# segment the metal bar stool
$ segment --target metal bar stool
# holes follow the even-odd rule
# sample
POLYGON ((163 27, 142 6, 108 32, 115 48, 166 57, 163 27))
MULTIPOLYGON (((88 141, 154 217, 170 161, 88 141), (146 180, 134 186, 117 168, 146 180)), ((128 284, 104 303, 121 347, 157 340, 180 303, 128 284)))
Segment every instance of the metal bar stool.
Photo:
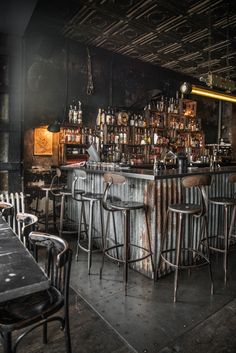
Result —
POLYGON ((69 197, 75 199, 82 195, 85 191, 83 190, 75 190, 74 185, 75 181, 73 179, 72 186, 72 190, 66 189, 58 191, 61 196, 61 206, 60 211, 59 230, 59 235, 61 238, 63 234, 73 234, 77 232, 79 230, 73 229, 77 223, 74 221, 65 216, 66 201, 69 197), (65 224, 67 224, 68 230, 65 230, 65 224))
POLYGON ((87 180, 87 175, 86 171, 82 170, 78 170, 76 175, 74 176, 73 185, 73 193, 72 197, 81 204, 80 216, 80 220, 78 230, 78 235, 76 257, 77 262, 78 260, 79 248, 84 251, 88 253, 88 272, 89 276, 92 263, 92 253, 100 249, 93 249, 93 241, 96 239, 101 239, 102 243, 102 249, 103 247, 103 214, 102 203, 103 193, 94 193, 92 184, 92 192, 85 192, 81 190, 77 190, 76 187, 78 179, 83 180, 87 180), (97 236, 94 236, 93 228, 94 208, 94 203, 98 203, 100 211, 101 235, 97 236), (87 225, 85 210, 85 203, 88 204, 89 212, 89 221, 87 225), (82 234, 85 234, 87 239, 87 245, 82 245, 82 234), (82 231, 82 226, 85 228, 82 231))
MULTIPOLYGON (((50 195, 52 195, 53 207, 53 217, 54 231, 56 227, 56 198, 60 196, 60 190, 62 190, 64 186, 65 185, 60 184, 61 170, 58 168, 56 168, 56 173, 53 177, 51 182, 50 185, 42 185, 40 188, 41 191, 45 192, 45 220, 45 232, 48 232, 49 218, 49 199, 50 195)), ((38 212, 38 201, 37 199, 36 212, 38 212)), ((40 216, 39 218, 39 223, 43 223, 41 222, 40 221, 40 216)))
POLYGON ((205 265, 209 265, 209 270, 211 285, 211 294, 213 294, 213 282, 212 273, 209 250, 208 233, 207 206, 207 196, 205 186, 209 186, 211 182, 211 176, 207 175, 198 175, 196 176, 187 176, 182 179, 182 184, 184 188, 196 187, 200 195, 200 205, 188 203, 175 204, 169 205, 166 216, 165 223, 165 227, 163 237, 161 240, 160 257, 159 265, 157 270, 160 270, 162 261, 175 269, 174 288, 174 302, 176 302, 177 298, 178 279, 179 269, 186 269, 190 270, 193 268, 200 267, 205 265), (168 234, 168 220, 170 213, 176 214, 178 217, 178 229, 176 237, 176 245, 174 249, 170 248, 164 249, 164 244, 168 234), (204 229, 206 244, 206 255, 198 249, 202 242, 199 242, 198 247, 194 249, 192 242, 193 242, 192 225, 194 218, 199 220, 201 222, 199 227, 200 235, 204 229), (182 247, 183 235, 183 216, 189 216, 191 221, 190 228, 190 233, 188 237, 189 243, 189 247, 182 247), (172 261, 171 254, 174 258, 172 261))
POLYGON ((151 258, 151 263, 153 274, 154 272, 154 266, 151 245, 150 235, 147 216, 147 206, 143 203, 132 201, 128 201, 114 200, 109 194, 112 185, 123 185, 126 181, 125 177, 117 174, 107 173, 104 176, 104 180, 106 185, 103 197, 103 206, 107 211, 112 212, 113 222, 114 220, 114 212, 122 212, 124 216, 124 238, 123 243, 118 243, 116 237, 116 232, 115 235, 115 244, 111 246, 106 247, 107 242, 108 228, 108 224, 106 227, 105 237, 103 242, 104 244, 102 265, 100 271, 100 278, 102 278, 102 274, 104 263, 105 256, 109 257, 108 258, 124 264, 124 273, 125 295, 127 295, 128 273, 128 269, 130 264, 136 262, 141 261, 149 257, 151 258), (147 232, 148 248, 135 244, 131 243, 130 238, 130 211, 144 210, 145 216, 145 221, 147 232), (143 252, 142 256, 138 258, 131 258, 131 248, 137 248, 143 252), (123 254, 122 258, 118 257, 116 251, 116 255, 110 252, 113 250, 118 250, 119 248, 123 249, 123 254))
MULTIPOLYGON (((218 235, 210 236, 209 239, 210 241, 209 248, 211 251, 223 253, 224 257, 223 263, 224 273, 224 282, 226 285, 227 281, 228 259, 228 255, 231 238, 236 236, 232 234, 232 232, 235 220, 236 212, 236 197, 227 197, 221 196, 219 197, 215 197, 209 198, 209 203, 215 205, 220 206, 224 208, 224 228, 223 235, 218 235), (228 223, 229 213, 230 209, 232 209, 232 215, 230 225, 230 227, 228 226, 229 222, 228 223)), ((236 183, 236 173, 234 173, 229 175, 228 182, 232 184, 236 183)), ((205 239, 203 239, 203 244, 205 244, 205 239)))

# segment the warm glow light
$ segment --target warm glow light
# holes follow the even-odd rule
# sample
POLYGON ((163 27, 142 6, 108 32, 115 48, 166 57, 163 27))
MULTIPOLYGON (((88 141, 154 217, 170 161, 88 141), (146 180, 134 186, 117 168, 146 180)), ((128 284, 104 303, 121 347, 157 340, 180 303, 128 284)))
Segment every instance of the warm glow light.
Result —
POLYGON ((192 85, 186 82, 184 82, 180 87, 180 91, 184 94, 196 94, 202 96, 220 100, 236 103, 236 96, 230 95, 231 94, 226 94, 219 92, 205 89, 205 88, 200 87, 193 85, 192 85))
POLYGON ((202 88, 198 87, 193 85, 191 91, 192 94, 196 94, 202 96, 211 98, 221 100, 230 102, 235 103, 236 103, 236 97, 231 95, 226 94, 214 91, 212 91, 202 88))

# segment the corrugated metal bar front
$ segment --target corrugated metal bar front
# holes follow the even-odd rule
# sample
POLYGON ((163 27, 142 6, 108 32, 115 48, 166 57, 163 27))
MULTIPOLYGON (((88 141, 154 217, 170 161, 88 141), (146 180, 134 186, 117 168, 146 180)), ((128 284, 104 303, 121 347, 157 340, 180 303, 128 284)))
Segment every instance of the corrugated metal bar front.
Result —
MULTIPOLYGON (((155 266, 158 265, 160 257, 160 242, 163 236, 166 213, 169 204, 181 203, 185 198, 186 202, 199 204, 200 200, 200 196, 196 188, 187 189, 183 189, 181 185, 181 178, 165 178, 154 181, 128 177, 125 185, 115 185, 112 190, 113 195, 119 197, 123 200, 131 200, 143 202, 148 206, 148 219, 150 227, 152 248, 154 253, 155 266)), ((132 243, 140 245, 144 247, 148 247, 148 240, 143 211, 132 211, 130 223, 131 225, 131 239, 132 243)), ((236 190, 236 186, 232 184, 228 183, 228 172, 220 174, 216 174, 212 176, 212 185, 206 188, 209 196, 231 196, 236 190)), ((217 206, 210 204, 208 209, 209 225, 209 235, 216 235, 223 230, 223 225, 222 210, 217 206)), ((78 188, 88 191, 93 191, 101 193, 104 191, 103 174, 90 172, 86 180, 80 180, 78 188)), ((183 246, 188 247, 191 237, 193 246, 197 248, 200 240, 202 236, 201 227, 199 220, 193 221, 193 232, 191 236, 190 232, 190 226, 189 219, 186 217, 183 240, 183 246)), ((176 236, 178 227, 178 219, 175 214, 170 214, 168 225, 168 233, 164 247, 175 249, 176 236)), ((152 277, 150 258, 133 264, 134 268, 149 277, 152 277)), ((123 243, 123 216, 121 212, 115 212, 115 218, 118 240, 123 243)), ((98 204, 95 206, 93 225, 96 235, 101 234, 98 204)), ((70 218, 78 221, 79 217, 79 206, 77 202, 72 200, 70 207, 70 218)), ((166 264, 161 267, 161 274, 169 273, 170 269, 166 264)), ((68 171, 68 183, 71 187, 72 179, 72 172, 68 171)), ((135 248, 134 256, 138 257, 142 253, 140 249, 135 248)), ((169 261, 174 260, 174 252, 169 255, 169 261)), ((109 232, 113 235, 113 226, 111 221, 109 232)), ((105 210, 104 215, 104 220, 106 221, 107 214, 105 210)), ((184 257, 182 261, 188 261, 184 257)), ((76 174, 76 168, 73 172, 76 174)))

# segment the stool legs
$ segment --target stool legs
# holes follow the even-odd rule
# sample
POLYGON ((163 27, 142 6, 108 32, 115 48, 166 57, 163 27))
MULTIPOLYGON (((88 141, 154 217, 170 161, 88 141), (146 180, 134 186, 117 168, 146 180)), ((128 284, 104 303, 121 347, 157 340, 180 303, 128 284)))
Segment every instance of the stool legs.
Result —
POLYGON ((93 210, 94 202, 92 201, 90 201, 90 207, 89 222, 88 239, 88 273, 90 276, 90 272, 92 257, 91 258, 92 245, 92 224, 93 214, 93 210))
POLYGON ((65 195, 63 194, 61 198, 61 203, 60 216, 59 231, 59 236, 62 237, 63 226, 64 216, 65 200, 65 195))
POLYGON ((121 210, 117 210, 113 211, 109 211, 107 216, 107 220, 104 238, 104 245, 102 262, 100 270, 100 280, 102 277, 102 271, 103 271, 105 255, 114 260, 124 265, 123 272, 123 278, 125 294, 126 296, 127 294, 128 278, 128 274, 130 263, 143 260, 150 256, 151 260, 152 271, 154 274, 154 266, 152 253, 151 248, 151 241, 149 228, 146 209, 145 210, 145 222, 147 230, 148 242, 148 249, 138 245, 130 243, 130 213, 132 209, 122 209, 123 216, 124 214, 124 238, 123 243, 118 244, 117 239, 115 223, 114 214, 116 211, 118 214, 121 210), (110 219, 110 213, 112 213, 114 232, 114 238, 115 246, 107 247, 108 232, 108 228, 110 219), (137 259, 131 259, 131 246, 139 248, 148 253, 144 256, 137 259), (119 254, 118 250, 119 246, 123 248, 123 254, 122 258, 119 258, 119 254), (116 250, 116 256, 109 254, 109 250, 116 250))
POLYGON ((225 236, 224 253, 224 281, 225 285, 227 281, 227 277, 228 259, 228 251, 229 243, 228 245, 229 239, 228 222, 228 209, 227 205, 224 205, 224 232, 225 236))
POLYGON ((78 231, 77 249, 76 252, 76 261, 78 261, 78 257, 80 242, 81 232, 85 233, 87 238, 88 238, 87 225, 85 211, 84 201, 82 200, 80 200, 81 205, 80 212, 80 217, 78 231), (85 228, 82 232, 82 224, 85 228))
POLYGON ((207 215, 205 215, 203 216, 204 228, 204 235, 206 240, 206 244, 207 256, 209 260, 209 272, 211 284, 211 293, 213 296, 214 292, 214 286, 212 270, 210 255, 209 242, 208 226, 208 222, 207 215))
MULTIPOLYGON (((80 221, 78 232, 78 239, 77 246, 76 259, 78 262, 78 257, 79 247, 80 247, 88 253, 88 263, 87 267, 88 269, 88 273, 90 276, 90 271, 92 264, 92 245, 93 236, 92 238, 93 226, 94 202, 98 201, 93 199, 89 201, 89 216, 88 231, 86 221, 84 200, 81 200, 81 204, 80 221), (88 241, 88 245, 86 249, 80 245, 80 238, 82 231, 82 223, 84 224, 85 228, 85 232, 87 236, 88 241)), ((102 248, 104 248, 103 243, 104 236, 103 231, 103 216, 101 207, 101 203, 99 200, 100 214, 101 230, 102 248)))
POLYGON ((149 224, 147 210, 147 208, 145 208, 145 220, 147 232, 148 240, 149 252, 150 250, 151 265, 152 269, 153 277, 155 277, 155 269, 154 264, 152 251, 151 240, 149 224))
MULTIPOLYGON (((205 259, 205 263, 209 266, 209 272, 211 284, 211 293, 212 295, 214 290, 213 281, 212 270, 211 266, 209 246, 208 231, 208 227, 207 216, 203 215, 200 219, 201 223, 199 228, 204 231, 206 243, 205 244, 207 253, 206 257, 200 250, 194 250, 192 238, 189 243, 188 248, 184 248, 183 250, 187 250, 191 252, 191 257, 188 253, 188 262, 187 267, 185 263, 181 264, 181 247, 183 232, 182 230, 183 226, 183 219, 184 213, 178 213, 178 227, 176 236, 175 253, 175 259, 173 263, 169 260, 165 259, 164 254, 165 253, 174 249, 170 249, 164 250, 164 245, 166 237, 168 233, 168 220, 170 212, 168 208, 166 215, 164 227, 164 233, 161 240, 160 249, 160 257, 158 267, 156 273, 155 278, 157 278, 158 272, 161 268, 162 260, 171 266, 175 267, 174 282, 174 297, 173 301, 176 302, 177 300, 178 283, 179 271, 180 268, 186 266, 186 269, 190 270, 191 268, 195 266, 194 261, 194 257, 192 256, 196 253, 199 256, 203 257, 205 259)), ((190 226, 189 233, 191 239, 193 227, 193 222, 192 215, 188 215, 191 217, 190 222, 190 226)))
MULTIPOLYGON (((102 278, 103 266, 104 268, 105 254, 106 248, 110 246, 107 243, 108 237, 108 233, 110 221, 110 216, 112 216, 113 227, 114 237, 114 241, 115 245, 114 248, 116 252, 116 259, 118 259, 119 261, 118 245, 116 228, 115 221, 114 211, 108 211, 107 217, 105 230, 103 242, 103 253, 102 262, 100 270, 100 279, 102 278)), ((118 260, 118 265, 119 267, 120 263, 118 260)))
POLYGON ((47 234, 48 230, 48 220, 49 204, 49 190, 46 190, 45 203, 45 231, 47 234))
POLYGON ((130 246, 129 248, 130 240, 130 212, 125 210, 124 212, 123 210, 124 218, 124 275, 125 291, 125 295, 127 295, 127 289, 128 277, 128 273, 130 254, 130 246))
POLYGON ((178 279, 178 273, 180 261, 180 250, 181 246, 182 224, 183 215, 181 214, 179 214, 179 219, 178 232, 176 242, 175 260, 176 264, 175 272, 174 285, 174 302, 176 302, 177 298, 178 279))

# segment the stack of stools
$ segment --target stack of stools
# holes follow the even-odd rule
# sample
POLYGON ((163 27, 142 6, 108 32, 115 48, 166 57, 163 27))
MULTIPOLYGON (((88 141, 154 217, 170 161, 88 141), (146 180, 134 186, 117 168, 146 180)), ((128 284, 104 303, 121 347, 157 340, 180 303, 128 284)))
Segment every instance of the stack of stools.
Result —
MULTIPOLYGON (((157 271, 161 269, 162 261, 175 269, 174 290, 174 303, 177 299, 178 277, 179 269, 186 269, 190 270, 196 267, 200 267, 207 264, 209 267, 211 286, 211 292, 213 295, 213 284, 212 273, 209 250, 208 230, 207 211, 207 196, 205 187, 211 185, 211 177, 208 175, 199 175, 195 176, 187 176, 182 179, 182 184, 184 188, 190 188, 195 187, 199 190, 200 201, 200 205, 188 203, 175 204, 169 205, 166 216, 165 227, 163 237, 161 241, 160 257, 160 261, 157 271), (188 235, 188 247, 182 247, 183 240, 183 216, 190 217, 192 227, 194 218, 202 222, 201 226, 197 228, 201 233, 202 228, 204 232, 205 243, 206 247, 201 247, 207 252, 200 251, 200 247, 193 248, 193 237, 192 228, 190 225, 190 231, 188 235), (170 214, 176 214, 178 217, 178 229, 176 237, 176 245, 175 249, 171 248, 163 249, 168 235, 168 221, 170 214)), ((201 238, 199 244, 201 246, 201 238)))
MULTIPOLYGON (((235 221, 236 209, 236 197, 227 197, 222 196, 216 197, 209 198, 209 203, 219 206, 224 208, 224 235, 215 235, 209 237, 210 241, 209 249, 212 251, 220 253, 223 253, 224 257, 223 263, 224 271, 224 282, 226 285, 227 281, 228 259, 228 255, 230 243, 233 237, 236 238, 232 233, 235 221), (229 222, 228 220, 229 216, 229 211, 232 210, 232 215, 230 225, 230 227, 228 226, 229 222)), ((236 173, 234 173, 229 175, 228 182, 233 184, 236 183, 236 173)))
POLYGON ((99 249, 92 247, 95 240, 101 239, 102 245, 103 248, 103 216, 102 203, 103 193, 87 192, 83 192, 85 191, 80 192, 76 189, 78 180, 82 180, 85 181, 87 178, 87 172, 84 170, 77 170, 76 175, 74 176, 72 193, 72 197, 81 204, 80 213, 80 220, 78 230, 78 236, 76 256, 76 260, 78 261, 79 248, 88 253, 88 274, 90 274, 90 270, 92 265, 92 253, 99 250, 99 249), (94 216, 94 205, 96 202, 99 206, 100 210, 101 236, 94 236, 93 228, 94 228, 93 222, 94 216), (89 221, 87 225, 85 210, 86 212, 86 204, 88 204, 89 221), (87 239, 87 244, 82 243, 82 240, 84 240, 84 233, 87 239))
POLYGON ((151 263, 153 274, 154 272, 154 268, 149 229, 147 217, 147 208, 145 204, 140 202, 130 201, 125 201, 117 200, 109 195, 110 190, 113 185, 124 185, 126 181, 125 177, 118 174, 106 173, 104 176, 105 185, 106 183, 103 199, 103 206, 108 212, 112 212, 113 220, 114 222, 114 212, 122 212, 124 216, 124 237, 122 243, 118 243, 116 237, 116 232, 115 235, 115 244, 111 246, 107 246, 108 242, 108 223, 106 229, 104 240, 104 244, 103 257, 102 265, 100 271, 100 278, 102 278, 102 273, 104 264, 104 260, 105 256, 114 261, 124 264, 124 273, 125 295, 127 294, 128 274, 129 265, 135 262, 141 261, 149 257, 151 258, 151 263), (131 243, 130 238, 130 215, 131 211, 136 211, 138 210, 143 210, 145 214, 145 220, 149 247, 145 248, 137 244, 131 243), (133 247, 142 251, 142 256, 137 258, 131 258, 131 250, 133 247), (120 250, 118 249, 123 249, 122 256, 118 256, 116 250, 120 250))

